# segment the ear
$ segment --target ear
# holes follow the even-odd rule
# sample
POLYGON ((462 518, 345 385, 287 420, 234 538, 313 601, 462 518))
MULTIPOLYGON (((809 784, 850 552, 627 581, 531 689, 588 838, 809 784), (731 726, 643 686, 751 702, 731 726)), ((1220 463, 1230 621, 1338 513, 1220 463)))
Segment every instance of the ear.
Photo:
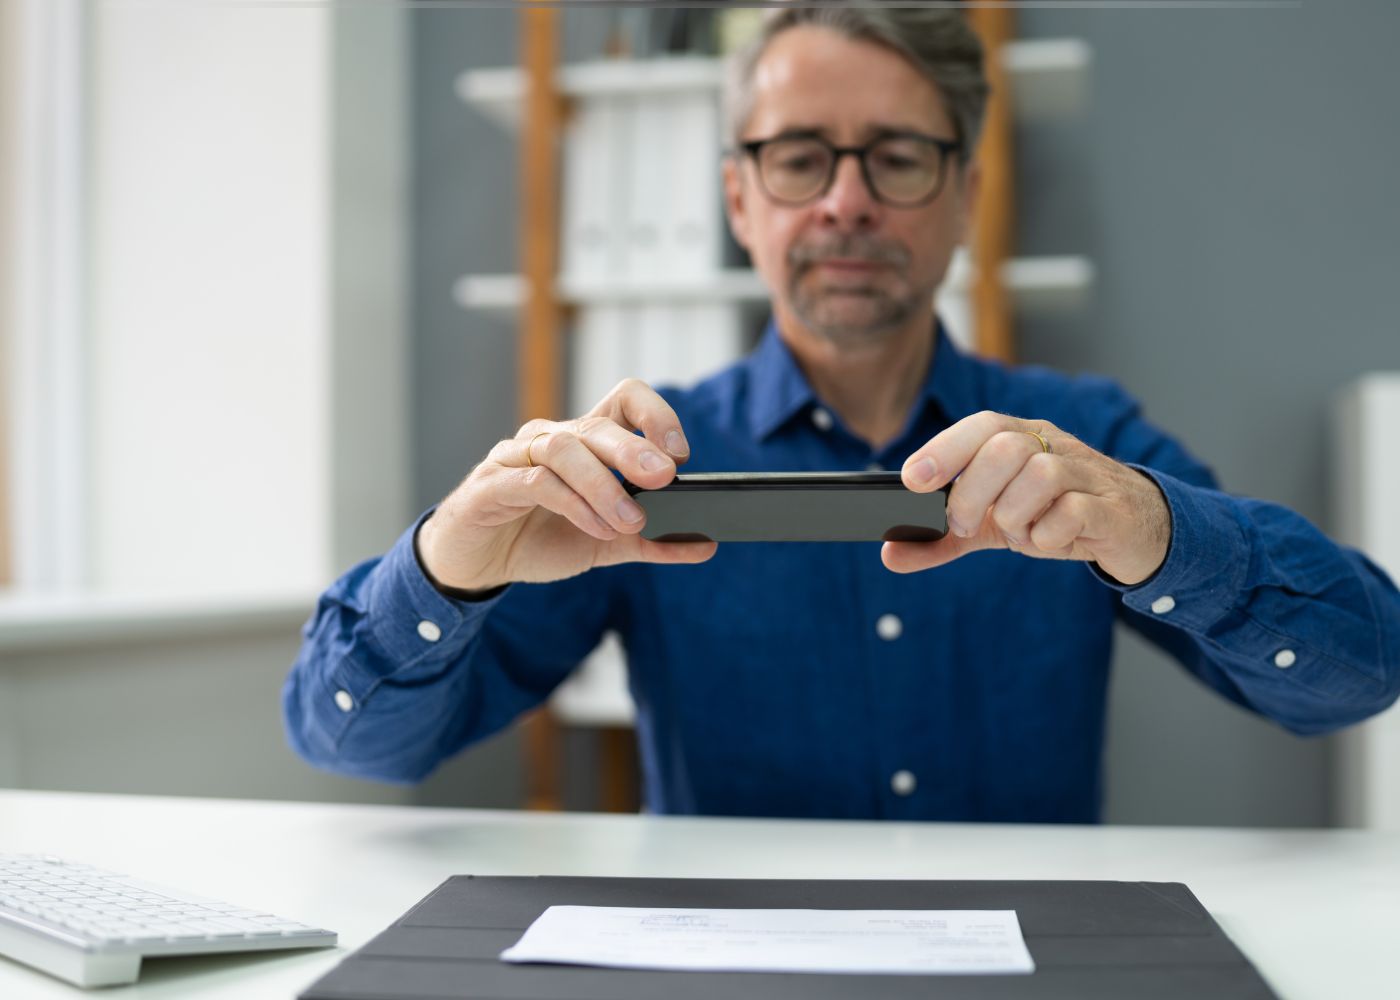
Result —
POLYGON ((970 238, 976 204, 981 191, 982 171, 980 159, 973 159, 966 165, 958 168, 959 182, 957 186, 959 197, 957 224, 958 242, 963 245, 967 245, 970 238))
POLYGON ((722 175, 725 210, 731 231, 737 243, 747 251, 750 250, 748 234, 748 219, 744 198, 742 174, 742 162, 738 156, 730 155, 724 158, 722 165, 722 175))

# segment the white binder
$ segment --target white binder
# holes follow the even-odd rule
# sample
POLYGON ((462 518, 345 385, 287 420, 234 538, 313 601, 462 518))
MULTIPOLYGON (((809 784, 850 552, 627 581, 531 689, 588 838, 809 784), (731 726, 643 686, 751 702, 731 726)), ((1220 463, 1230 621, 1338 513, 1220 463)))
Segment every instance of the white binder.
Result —
POLYGON ((574 281, 599 281, 614 276, 620 261, 621 241, 615 221, 622 207, 618 200, 623 188, 622 180, 617 176, 625 158, 620 142, 621 109, 617 98, 602 98, 578 105, 565 138, 561 208, 561 266, 564 274, 574 281))
POLYGON ((667 116, 667 103, 664 95, 640 94, 627 100, 625 133, 630 175, 625 193, 625 212, 621 227, 626 247, 621 276, 632 282, 647 282, 667 279, 667 256, 662 248, 670 210, 667 183, 672 123, 667 116))
POLYGON ((667 175, 665 234, 663 245, 667 273, 677 277, 691 277, 711 274, 718 268, 721 257, 720 164, 719 121, 717 100, 712 93, 684 93, 669 100, 668 116, 672 140, 668 145, 669 168, 667 175))
POLYGON ((629 368, 623 308, 615 305, 600 305, 578 311, 576 324, 570 335, 570 356, 567 411, 570 416, 581 415, 589 410, 627 374, 629 368))

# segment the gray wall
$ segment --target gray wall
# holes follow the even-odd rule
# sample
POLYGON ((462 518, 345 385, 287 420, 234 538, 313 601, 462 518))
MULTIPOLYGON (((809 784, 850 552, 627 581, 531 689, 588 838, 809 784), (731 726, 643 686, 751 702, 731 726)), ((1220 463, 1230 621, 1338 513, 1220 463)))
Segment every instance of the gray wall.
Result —
MULTIPOLYGON (((1017 15, 1026 36, 1082 36, 1094 49, 1092 108, 1079 126, 1023 130, 1020 139, 1022 248, 1032 252, 1081 252, 1095 259, 1100 276, 1090 312, 1074 321, 1029 321, 1020 328, 1025 359, 1116 376, 1144 402, 1148 414, 1214 467, 1227 489, 1284 503, 1324 527, 1327 406, 1339 389, 1367 369, 1400 369, 1400 336, 1391 306, 1399 264, 1400 201, 1393 186, 1400 145, 1393 104, 1400 82, 1393 54, 1400 8, 1377 2, 1312 4, 1296 10, 1026 10, 1017 15)), ((1109 743, 1109 818, 1114 821, 1307 825, 1328 820, 1330 747, 1326 741, 1297 739, 1215 698, 1149 645, 1125 634, 1117 660, 1109 743)))
MULTIPOLYGON (((462 310, 453 302, 452 287, 463 273, 505 273, 516 269, 514 148, 509 135, 455 97, 454 80, 464 68, 504 65, 514 60, 516 11, 482 8, 469 11, 410 11, 413 177, 411 197, 410 309, 413 344, 410 393, 414 434, 412 493, 414 510, 423 510, 446 494, 499 438, 513 432, 515 411, 513 326, 510 318, 462 310)), ((521 804, 520 740, 512 732, 448 763, 422 786, 419 796, 424 803, 512 807, 521 804)))
POLYGON ((70 635, 26 642, 12 634, 0 637, 0 787, 93 792, 404 804, 415 800, 413 789, 368 783, 316 771, 296 756, 282 732, 280 690, 300 642, 301 609, 288 609, 189 625, 172 620, 142 627, 124 618, 119 628, 74 624, 70 635))
MULTIPOLYGON (((449 492, 500 438, 512 435, 520 422, 516 418, 514 316, 462 310, 452 298, 453 283, 464 274, 500 274, 518 270, 515 136, 456 98, 454 80, 465 69, 512 65, 517 61, 519 12, 509 9, 412 10, 411 15, 413 168, 410 308, 414 345, 411 381, 414 474, 411 487, 415 510, 423 510, 449 492)), ((507 732, 442 767, 420 788, 419 801, 430 804, 512 807, 520 804, 524 779, 518 733, 507 732)), ((564 58, 589 58, 600 52, 613 15, 603 11, 567 11, 565 17, 564 58)), ((589 740, 572 739, 569 746, 572 772, 588 776, 593 749, 589 740)), ((569 802, 590 801, 587 779, 570 789, 569 802)))
MULTIPOLYGON (((1400 204, 1390 181, 1400 150, 1391 103, 1400 86, 1391 51, 1400 11, 1378 2, 1311 4, 1300 10, 1020 10, 1021 36, 1082 36, 1094 49, 1090 110, 1082 119, 1019 130, 1019 250, 1026 253, 1080 252, 1094 258, 1100 277, 1089 307, 1074 316, 1026 319, 1019 328, 1024 359, 1115 376, 1144 401, 1148 414, 1213 466, 1228 489, 1283 502, 1323 525, 1327 400, 1362 370, 1400 367, 1400 337, 1384 308, 1400 263, 1393 234, 1400 230, 1400 204)), ((507 64, 515 59, 515 13, 478 9, 413 12, 414 201, 413 274, 415 499, 421 507, 443 495, 497 439, 515 428, 514 357, 510 321, 458 309, 450 297, 459 274, 512 271, 515 255, 514 139, 454 98, 451 81, 463 67, 507 64)), ((1210 695, 1154 649, 1125 634, 1119 648, 1109 740, 1109 819, 1137 823, 1311 825, 1329 818, 1329 750, 1325 741, 1298 740, 1210 695)), ((423 789, 424 801, 513 805, 518 794, 518 739, 508 734, 450 764, 423 789)), ((606 14, 569 13, 572 54, 597 52, 606 14)))

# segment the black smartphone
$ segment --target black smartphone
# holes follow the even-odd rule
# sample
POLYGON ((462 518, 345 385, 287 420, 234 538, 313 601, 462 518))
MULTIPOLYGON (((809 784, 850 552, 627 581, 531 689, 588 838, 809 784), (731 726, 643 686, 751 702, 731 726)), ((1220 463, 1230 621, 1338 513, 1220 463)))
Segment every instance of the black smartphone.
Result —
POLYGON ((710 473, 679 475, 664 488, 649 490, 624 482, 626 488, 647 514, 642 537, 659 541, 767 542, 772 541, 933 541, 946 535, 946 490, 918 494, 904 487, 899 472, 852 472, 848 473, 710 473))

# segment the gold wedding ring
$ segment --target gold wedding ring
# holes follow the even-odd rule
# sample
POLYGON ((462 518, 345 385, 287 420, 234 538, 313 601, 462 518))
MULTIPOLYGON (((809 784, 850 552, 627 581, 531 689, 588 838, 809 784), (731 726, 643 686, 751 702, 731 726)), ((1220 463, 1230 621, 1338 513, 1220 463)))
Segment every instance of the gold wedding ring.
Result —
POLYGON ((1037 439, 1041 447, 1042 453, 1053 454, 1053 450, 1049 442, 1043 434, 1033 430, 1027 430, 1023 432, 1037 439))
POLYGON ((535 434, 530 440, 527 445, 525 455, 527 463, 527 467, 535 467, 536 463, 533 462, 532 453, 532 449, 533 445, 538 438, 552 432, 544 431, 535 434))

